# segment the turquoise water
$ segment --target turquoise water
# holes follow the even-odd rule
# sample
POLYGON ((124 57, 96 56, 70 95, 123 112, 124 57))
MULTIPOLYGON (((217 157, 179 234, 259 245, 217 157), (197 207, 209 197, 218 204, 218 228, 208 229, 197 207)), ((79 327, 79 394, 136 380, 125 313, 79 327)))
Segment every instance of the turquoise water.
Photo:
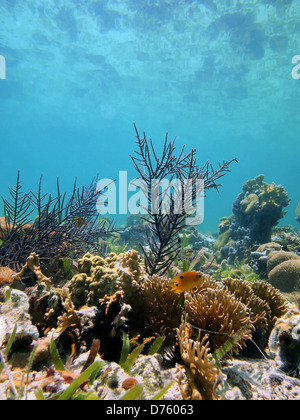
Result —
POLYGON ((295 224, 295 210, 300 198, 299 188, 300 176, 299 162, 300 150, 300 79, 292 78, 293 57, 300 54, 300 2, 295 0, 218 1, 214 0, 116 0, 112 1, 72 0, 0 0, 0 54, 6 61, 6 79, 0 80, 1 195, 7 196, 8 187, 13 186, 19 169, 25 190, 37 188, 40 175, 44 174, 44 192, 54 191, 58 175, 64 190, 71 190, 75 176, 80 184, 88 184, 97 173, 102 178, 117 178, 120 170, 127 171, 129 178, 135 176, 129 156, 133 152, 135 136, 133 122, 159 147, 168 131, 170 137, 177 137, 177 147, 197 148, 198 164, 209 161, 214 165, 223 160, 238 158, 240 164, 233 164, 231 173, 224 178, 220 194, 210 191, 205 202, 205 219, 201 231, 216 231, 220 218, 231 214, 231 208, 245 181, 263 173, 268 183, 274 182, 284 186, 292 200, 282 224, 295 224))

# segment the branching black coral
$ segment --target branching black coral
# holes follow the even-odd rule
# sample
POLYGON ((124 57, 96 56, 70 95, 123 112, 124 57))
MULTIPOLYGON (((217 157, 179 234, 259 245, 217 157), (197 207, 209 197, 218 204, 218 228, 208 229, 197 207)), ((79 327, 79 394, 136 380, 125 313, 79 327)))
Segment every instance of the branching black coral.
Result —
POLYGON ((31 191, 26 194, 22 191, 19 172, 18 172, 16 187, 10 189, 10 199, 2 198, 4 209, 4 220, 0 228, 0 237, 3 241, 0 245, 0 265, 19 270, 26 261, 27 257, 33 252, 38 253, 41 263, 48 263, 57 255, 64 257, 71 254, 75 257, 91 249, 99 251, 100 241, 114 233, 112 225, 104 221, 100 221, 96 206, 97 199, 103 192, 96 189, 97 179, 94 179, 90 185, 78 188, 75 180, 72 194, 67 198, 66 193, 60 193, 59 181, 57 181, 57 195, 53 197, 49 194, 42 194, 42 178, 41 176, 37 194, 31 191), (35 217, 33 223, 31 217, 35 217))
POLYGON ((220 164, 218 170, 214 170, 208 161, 203 167, 198 167, 196 163, 196 150, 192 149, 189 153, 185 154, 185 146, 181 150, 179 155, 175 155, 175 140, 169 141, 166 135, 161 156, 155 150, 152 140, 148 141, 144 132, 142 139, 134 124, 138 146, 134 156, 131 156, 134 166, 140 177, 142 190, 148 202, 148 208, 144 209, 148 212, 149 231, 148 240, 150 252, 148 252, 142 247, 145 259, 146 269, 149 275, 159 274, 163 275, 175 260, 181 248, 178 238, 178 234, 184 226, 187 218, 196 212, 199 199, 199 181, 202 181, 202 195, 207 190, 214 188, 218 190, 217 181, 229 171, 229 165, 236 159, 220 164), (160 192, 160 188, 166 180, 168 185, 160 192))

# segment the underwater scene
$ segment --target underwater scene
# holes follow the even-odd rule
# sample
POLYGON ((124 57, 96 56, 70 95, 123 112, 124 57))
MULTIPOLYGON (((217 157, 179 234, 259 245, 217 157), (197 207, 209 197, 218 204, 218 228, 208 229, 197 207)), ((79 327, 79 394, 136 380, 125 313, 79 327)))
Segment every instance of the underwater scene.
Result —
POLYGON ((86 400, 117 401, 120 409, 107 414, 140 414, 121 410, 125 403, 147 401, 169 404, 167 414, 196 414, 195 400, 300 400, 300 140, 300 1, 290 0, 1 0, 0 7, 0 324, 0 400, 86 400))

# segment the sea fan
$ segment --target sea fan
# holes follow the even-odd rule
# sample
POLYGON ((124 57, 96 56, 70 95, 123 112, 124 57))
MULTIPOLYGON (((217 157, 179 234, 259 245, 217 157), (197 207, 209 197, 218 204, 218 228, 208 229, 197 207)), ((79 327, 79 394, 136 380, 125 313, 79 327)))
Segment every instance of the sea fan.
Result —
POLYGON ((57 193, 54 198, 49 194, 42 194, 42 176, 41 176, 37 193, 30 191, 27 195, 23 192, 19 172, 15 188, 10 188, 10 199, 3 198, 4 212, 0 229, 0 265, 9 267, 18 271, 26 261, 27 257, 33 252, 37 253, 42 264, 47 264, 55 257, 59 256, 63 257, 70 256, 77 257, 90 250, 99 251, 102 240, 114 234, 113 224, 100 220, 96 207, 97 200, 103 192, 96 189, 97 179, 93 180, 89 186, 78 187, 75 179, 73 193, 67 198, 67 193, 60 193, 59 180, 57 180, 57 193))
POLYGON ((213 188, 218 190, 217 180, 224 176, 229 170, 229 165, 236 159, 220 164, 218 170, 214 170, 208 161, 204 166, 199 168, 196 163, 196 150, 193 149, 185 155, 183 146, 178 156, 175 152, 175 139, 169 142, 167 134, 164 142, 162 155, 158 156, 151 139, 148 143, 145 132, 142 139, 134 124, 138 146, 134 156, 131 156, 134 166, 142 181, 141 186, 143 193, 149 202, 146 210, 149 216, 145 219, 149 224, 148 244, 151 252, 146 251, 145 247, 142 247, 145 259, 146 270, 149 275, 159 274, 163 275, 175 260, 181 249, 178 233, 184 228, 186 220, 190 215, 190 211, 186 207, 193 210, 197 208, 199 199, 196 187, 200 179, 205 191, 213 188), (167 189, 153 195, 153 181, 158 185, 167 179, 174 189, 167 189), (185 188, 187 181, 191 187, 185 188), (167 212, 165 207, 167 198, 167 212))

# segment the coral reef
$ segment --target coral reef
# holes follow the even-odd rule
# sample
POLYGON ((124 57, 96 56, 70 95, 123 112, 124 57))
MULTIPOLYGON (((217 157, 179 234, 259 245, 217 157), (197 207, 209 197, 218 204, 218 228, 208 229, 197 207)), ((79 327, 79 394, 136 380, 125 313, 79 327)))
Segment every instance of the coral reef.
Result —
POLYGON ((249 229, 249 234, 251 243, 265 243, 270 241, 272 229, 285 214, 284 208, 288 206, 290 201, 286 192, 281 185, 278 186, 273 183, 271 184, 264 183, 264 175, 259 175, 253 180, 247 181, 243 186, 243 191, 238 197, 233 206, 233 213, 235 217, 235 220, 239 226, 249 229))
POLYGON ((117 255, 112 253, 106 258, 88 253, 82 258, 78 260, 78 269, 79 273, 72 278, 68 285, 73 303, 77 309, 85 305, 92 306, 97 306, 99 302, 105 295, 111 295, 116 291, 122 292, 123 298, 123 302, 131 306, 132 310, 129 314, 130 324, 133 329, 140 329, 144 324, 143 310, 144 306, 143 288, 145 277, 145 272, 143 263, 141 257, 136 250, 131 250, 117 255))
POLYGON ((263 279, 267 279, 268 275, 267 266, 268 260, 268 256, 271 252, 276 251, 280 251, 282 248, 280 244, 274 242, 270 242, 259 246, 256 250, 250 253, 249 264, 255 273, 256 273, 263 279))
POLYGON ((267 317, 269 330, 272 330, 278 318, 284 316, 287 312, 289 308, 289 303, 285 297, 280 293, 280 291, 275 288, 268 283, 263 281, 256 281, 251 284, 251 287, 255 294, 257 296, 268 304, 270 310, 267 311, 267 317))
POLYGON ((0 287, 6 285, 6 284, 8 285, 12 284, 15 280, 15 277, 17 273, 7 267, 0 267, 0 287))
MULTIPOLYGON (((279 291, 263 281, 251 282, 237 278, 224 278, 221 283, 206 273, 198 287, 181 295, 171 292, 171 283, 168 277, 146 275, 142 260, 137 251, 132 250, 119 255, 111 254, 106 258, 87 254, 78 260, 78 274, 62 289, 55 288, 49 279, 43 275, 37 255, 33 254, 28 258, 27 269, 35 272, 36 285, 26 289, 27 296, 22 292, 12 290, 9 303, 0 303, 1 310, 8 319, 9 315, 5 311, 6 305, 13 305, 16 294, 22 294, 26 308, 21 305, 21 311, 27 326, 18 328, 15 340, 7 359, 5 372, 0 378, 0 397, 12 392, 6 372, 10 369, 27 368, 29 362, 35 370, 35 375, 29 375, 27 390, 34 398, 37 389, 50 399, 53 392, 63 395, 69 384, 76 382, 82 373, 99 366, 91 389, 86 385, 78 391, 84 397, 92 393, 99 398, 119 398, 129 391, 145 399, 154 397, 157 392, 166 398, 215 400, 220 398, 231 399, 237 395, 241 398, 255 399, 251 388, 241 372, 236 372, 226 361, 237 353, 241 356, 247 351, 251 338, 264 352, 271 332, 279 318, 286 315, 290 307, 279 291), (156 340, 163 344, 160 355, 146 355, 149 344, 157 334, 164 335, 156 340), (89 288, 94 280, 100 284, 105 272, 111 280, 101 284, 111 293, 99 299, 101 287, 89 288), (68 365, 68 370, 58 371, 56 366, 61 366, 56 357, 61 357, 68 365), (130 315, 134 306, 140 321, 135 323, 130 315), (165 355, 169 352, 173 361, 167 369, 165 355), (24 330, 33 332, 30 336, 17 334, 24 330), (35 343, 35 353, 31 356, 30 350, 35 343), (264 342, 258 340, 260 333, 265 338, 264 342), (55 344, 57 353, 52 349, 55 344)), ((297 374, 298 350, 294 354, 291 347, 297 343, 281 335, 277 351, 286 367, 289 360, 293 360, 293 375, 297 374)), ((21 320, 13 318, 3 338, 5 343, 13 332, 13 322, 21 320)), ((22 395, 16 378, 15 383, 16 394, 22 395)), ((5 302, 7 298, 7 286, 3 286, 5 302)), ((296 324, 290 329, 293 338, 296 324)), ((286 370, 286 374, 291 374, 291 369, 286 370)))
POLYGON ((142 243, 142 245, 147 245, 147 229, 148 231, 146 220, 142 219, 141 215, 128 215, 126 225, 120 232, 120 240, 121 244, 129 247, 129 249, 138 249, 142 243))
POLYGON ((230 365, 223 367, 223 372, 226 377, 224 384, 222 396, 226 400, 298 400, 300 395, 300 381, 294 378, 290 377, 275 369, 273 360, 252 361, 242 360, 233 360, 230 365))
POLYGON ((245 258, 249 250, 254 245, 263 244, 271 241, 272 230, 285 214, 284 208, 288 206, 290 201, 285 190, 281 185, 267 184, 264 180, 264 175, 259 175, 255 179, 247 181, 243 186, 242 192, 238 197, 233 204, 233 215, 228 218, 223 218, 219 227, 219 237, 216 241, 215 246, 218 260, 224 257, 232 264, 236 258, 241 259, 245 258))
POLYGON ((300 257, 295 253, 282 250, 280 245, 276 243, 268 243, 261 246, 255 251, 251 253, 251 259, 250 264, 257 274, 266 279, 274 286, 283 292, 290 293, 298 291, 299 287, 299 265, 300 257))
POLYGON ((267 267, 268 274, 269 273, 277 266, 281 264, 286 261, 293 260, 300 260, 300 257, 295 254, 291 252, 281 251, 272 251, 268 254, 267 267))
POLYGON ((226 289, 231 293, 245 305, 248 309, 250 313, 250 319, 255 331, 260 330, 261 333, 264 333, 268 328, 268 314, 270 310, 268 303, 257 296, 255 294, 249 282, 245 280, 238 280, 230 278, 227 278, 222 281, 226 289))
MULTIPOLYGON (((263 174, 246 182, 241 193, 233 204, 232 216, 221 218, 218 238, 199 233, 195 226, 187 224, 188 219, 198 215, 184 208, 177 212, 178 191, 184 192, 179 201, 189 201, 195 211, 197 205, 196 182, 202 179, 206 191, 221 186, 216 182, 228 172, 232 161, 221 163, 216 171, 208 162, 202 167, 197 167, 195 149, 186 154, 183 149, 176 153, 175 142, 165 138, 161 155, 155 150, 153 142, 141 137, 136 129, 137 149, 131 158, 143 184, 141 191, 148 203, 146 216, 130 215, 126 227, 117 233, 106 218, 99 220, 95 204, 102 191, 97 191, 95 179, 90 186, 78 189, 75 182, 73 192, 68 199, 57 184, 57 196, 43 195, 40 180, 38 192, 23 193, 18 172, 16 188, 10 190, 10 200, 3 199, 5 217, 0 219, 0 399, 119 399, 195 399, 200 400, 274 398, 291 399, 300 395, 298 380, 287 375, 298 377, 300 360, 299 311, 280 293, 300 291, 300 250, 299 231, 291 228, 276 227, 290 201, 283 186, 265 183, 263 174), (197 276, 197 288, 193 282, 174 293, 171 280, 189 271, 195 271, 184 276, 197 276), (154 196, 152 181, 175 180, 179 183, 154 196), (264 363, 243 361, 245 357, 264 358, 264 363), (193 191, 184 190, 186 180, 192 181, 193 191), (134 248, 141 247, 142 255, 134 248)), ((261 32, 251 17, 236 14, 225 16, 217 23, 226 30, 232 29, 230 40, 237 45, 236 22, 244 22, 248 48, 259 59, 263 48, 261 32)))
POLYGON ((260 357, 262 353, 265 353, 268 345, 268 339, 277 319, 285 315, 289 309, 288 301, 280 294, 278 290, 274 288, 269 284, 263 281, 258 281, 250 282, 243 280, 228 278, 223 280, 223 284, 228 291, 234 295, 236 299, 240 300, 248 309, 251 322, 253 329, 251 332, 251 339, 246 343, 246 347, 242 349, 242 354, 243 354, 249 357, 260 357))
POLYGON ((290 227, 280 227, 274 228, 272 233, 271 240, 281 245, 283 250, 296 253, 300 256, 300 237, 299 233, 296 229, 289 226, 290 227))
POLYGON ((120 255, 116 265, 119 275, 119 276, 116 282, 116 289, 123 292, 123 301, 131 306, 132 310, 128 316, 130 321, 131 328, 139 331, 144 325, 144 305, 145 305, 143 292, 145 281, 145 270, 140 254, 135 250, 131 250, 120 255))

